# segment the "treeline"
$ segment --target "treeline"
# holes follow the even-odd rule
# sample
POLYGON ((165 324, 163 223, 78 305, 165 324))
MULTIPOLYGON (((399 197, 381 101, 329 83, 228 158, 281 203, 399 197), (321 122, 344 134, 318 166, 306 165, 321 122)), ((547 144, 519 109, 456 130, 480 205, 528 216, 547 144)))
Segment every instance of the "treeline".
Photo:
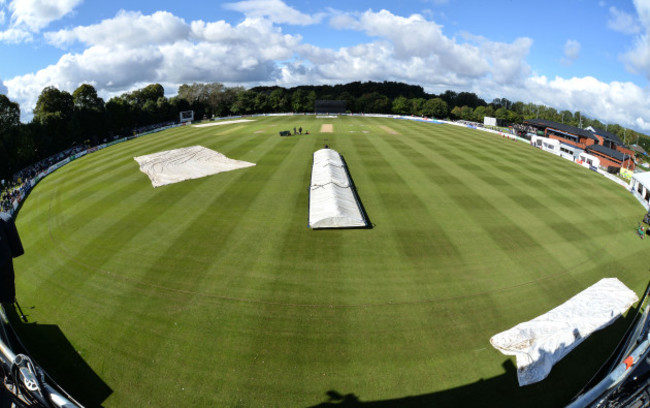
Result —
POLYGON ((33 120, 27 124, 20 123, 20 106, 0 94, 0 179, 8 179, 19 170, 33 163, 74 146, 98 144, 113 137, 129 135, 139 128, 178 120, 180 111, 194 110, 196 119, 265 113, 296 112, 314 112, 315 100, 345 100, 348 111, 354 113, 378 113, 423 116, 432 118, 475 121, 482 123, 485 116, 495 117, 509 123, 521 123, 524 119, 540 118, 582 127, 590 126, 605 128, 629 144, 637 142, 646 149, 650 149, 650 137, 614 124, 607 126, 597 120, 583 117, 580 112, 560 111, 541 105, 510 101, 504 98, 496 99, 488 103, 473 93, 448 91, 438 95, 426 93, 421 86, 386 81, 382 82, 355 82, 338 85, 314 85, 289 88, 276 87, 256 87, 247 90, 241 87, 227 87, 219 83, 198 83, 181 85, 176 96, 167 99, 163 86, 155 84, 111 98, 106 102, 98 96, 94 86, 83 84, 71 94, 48 86, 40 94, 33 112, 33 120))
POLYGON ((132 92, 125 93, 106 102, 98 96, 95 87, 84 83, 71 94, 53 87, 46 87, 41 93, 33 110, 32 122, 24 124, 20 122, 20 108, 18 104, 9 100, 5 95, 0 95, 0 179, 10 179, 17 171, 48 157, 73 147, 82 145, 93 146, 116 136, 132 134, 135 129, 155 124, 178 120, 178 111, 191 109, 188 101, 178 98, 165 98, 164 89, 160 84, 153 84, 132 92))

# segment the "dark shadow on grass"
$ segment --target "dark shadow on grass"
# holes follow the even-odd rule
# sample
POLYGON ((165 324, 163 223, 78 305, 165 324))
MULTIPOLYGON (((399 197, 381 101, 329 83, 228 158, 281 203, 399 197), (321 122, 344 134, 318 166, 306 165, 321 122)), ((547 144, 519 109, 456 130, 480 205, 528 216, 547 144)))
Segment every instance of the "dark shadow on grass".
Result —
MULTIPOLYGON (((506 373, 489 379, 481 379, 473 383, 450 389, 426 394, 371 401, 364 401, 362 395, 332 390, 325 391, 325 401, 309 408, 405 408, 426 407, 430 408, 449 407, 559 407, 567 405, 578 392, 599 369, 607 357, 616 347, 628 328, 633 322, 636 311, 630 310, 627 316, 618 320, 610 326, 593 334, 555 365, 547 378, 537 383, 522 387, 517 383, 517 371, 512 359, 506 359, 502 365, 506 373)), ((449 367, 449 370, 464 370, 471 373, 472 367, 449 367)), ((432 389, 436 385, 432 378, 432 389)))
POLYGON ((369 229, 373 229, 374 225, 370 219, 362 202, 358 194, 358 190, 353 178, 349 170, 349 167, 343 155, 339 153, 349 180, 350 181, 350 185, 356 201, 358 205, 362 216, 366 222, 367 226, 362 228, 369 229))
POLYGON ((87 408, 100 407, 113 391, 93 370, 84 360, 75 349, 58 326, 35 323, 26 323, 22 321, 14 309, 6 306, 5 310, 10 323, 21 343, 28 350, 14 350, 28 355, 47 373, 50 378, 45 380, 55 382, 73 398, 87 408))

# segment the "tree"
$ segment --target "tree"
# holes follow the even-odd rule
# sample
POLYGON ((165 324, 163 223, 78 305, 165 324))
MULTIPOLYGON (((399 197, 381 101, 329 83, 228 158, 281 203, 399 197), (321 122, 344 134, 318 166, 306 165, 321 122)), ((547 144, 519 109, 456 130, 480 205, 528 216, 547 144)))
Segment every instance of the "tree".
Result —
POLYGON ((426 101, 424 98, 414 98, 409 100, 411 111, 411 113, 418 116, 422 116, 423 114, 424 105, 426 101))
POLYGON ((473 115, 476 121, 480 122, 478 123, 483 123, 484 121, 485 114, 486 108, 485 106, 477 106, 474 110, 473 115))
POLYGON ((496 118, 502 120, 507 121, 508 111, 505 107, 501 107, 497 109, 494 114, 496 118))
POLYGON ((222 83, 194 83, 190 85, 184 83, 179 87, 177 97, 186 101, 191 105, 211 116, 214 115, 218 115, 219 110, 222 110, 223 98, 226 88, 222 83))
POLYGON ((473 109, 470 107, 465 105, 461 107, 461 109, 460 114, 462 119, 468 121, 474 121, 473 109))
POLYGON ((106 111, 106 117, 109 129, 114 134, 127 134, 134 126, 134 121, 132 120, 131 107, 125 99, 121 97, 113 97, 107 102, 105 107, 106 111))
POLYGON ((5 131, 14 126, 18 125, 20 122, 20 108, 19 104, 10 100, 7 96, 0 94, 0 135, 5 131))
POLYGON ((513 103, 510 109, 515 112, 521 115, 523 115, 525 106, 523 102, 519 101, 518 101, 514 103, 513 103))
POLYGON ((73 99, 74 109, 101 112, 104 108, 104 102, 102 98, 98 97, 96 90, 92 85, 88 84, 83 84, 74 91, 72 95, 73 99))
POLYGON ((455 102, 456 106, 467 106, 472 109, 478 106, 483 106, 487 105, 485 101, 477 96, 476 94, 468 92, 462 92, 457 95, 455 102))
POLYGON ((506 122, 509 123, 520 123, 524 120, 523 119, 522 115, 516 112, 511 110, 507 110, 506 118, 506 122))
POLYGON ((456 102, 456 99, 458 95, 456 92, 449 90, 446 91, 440 95, 440 98, 446 102, 449 107, 454 106, 454 107, 458 105, 456 102))
POLYGON ((5 145, 5 140, 8 140, 14 129, 16 129, 20 123, 20 109, 19 104, 11 101, 4 95, 0 94, 0 179, 8 179, 11 175, 10 158, 9 151, 5 145))
POLYGON ((447 117, 449 113, 447 103, 443 99, 439 98, 434 98, 426 101, 424 105, 422 113, 426 116, 431 117, 442 119, 447 117))
POLYGON ((87 84, 83 84, 75 90, 72 95, 74 108, 73 109, 74 116, 75 142, 79 143, 91 139, 96 142, 106 135, 106 128, 104 124, 105 116, 105 104, 102 98, 98 97, 96 90, 92 85, 87 84))
POLYGON ((289 111, 289 105, 287 96, 286 91, 282 88, 276 88, 271 92, 269 96, 268 101, 270 108, 273 112, 285 112, 289 111))
POLYGON ((257 94, 256 92, 250 90, 246 90, 238 94, 237 98, 235 102, 231 108, 232 112, 236 114, 249 114, 254 112, 255 106, 255 102, 257 94))
POLYGON ((139 124, 151 124, 159 122, 157 115, 157 105, 156 101, 151 100, 147 100, 139 111, 140 115, 139 124))
POLYGON ((35 134, 36 147, 41 157, 45 157, 64 150, 71 146, 76 139, 73 132, 74 128, 72 121, 74 107, 73 98, 71 94, 65 91, 61 91, 54 87, 46 87, 39 96, 34 112, 34 123, 40 125, 40 132, 35 134))
POLYGON ((390 113, 391 106, 390 101, 388 97, 384 95, 378 94, 376 98, 374 98, 370 111, 376 113, 390 113))
POLYGON ((72 95, 65 91, 61 91, 51 85, 50 87, 45 87, 39 96, 33 112, 34 116, 33 120, 38 123, 45 124, 52 120, 69 120, 72 116, 74 105, 72 95))
POLYGON ((572 112, 567 110, 564 110, 559 113, 561 120, 561 122, 566 124, 571 123, 572 123, 574 118, 572 112))
POLYGON ((226 88, 220 96, 220 102, 218 106, 216 114, 219 116, 226 116, 234 112, 232 109, 240 93, 244 92, 244 87, 234 87, 232 88, 226 88))
POLYGON ((462 115, 462 112, 460 107, 459 106, 455 106, 452 110, 451 113, 451 117, 454 119, 461 119, 462 115))
POLYGON ((254 100, 254 112, 259 113, 264 113, 269 111, 269 106, 270 106, 267 95, 263 93, 256 93, 254 100))
POLYGON ((291 107, 294 112, 305 112, 306 101, 307 101, 305 93, 302 89, 296 89, 293 93, 291 97, 291 107))
POLYGON ((314 112, 315 110, 315 102, 317 98, 317 93, 313 90, 307 94, 305 101, 304 111, 307 112, 314 112))
POLYGON ((357 99, 357 105, 358 111, 362 112, 373 113, 390 113, 390 108, 391 106, 388 97, 377 92, 370 93, 364 94, 357 99))
POLYGON ((9 154, 10 150, 6 146, 5 140, 9 140, 11 136, 19 126, 20 122, 20 109, 19 104, 11 101, 4 95, 0 94, 0 179, 9 179, 11 176, 11 155, 9 154))
POLYGON ((399 115, 406 115, 410 113, 411 113, 411 109, 409 102, 407 98, 403 96, 399 96, 393 101, 392 106, 392 112, 399 115))
POLYGON ((122 96, 130 103, 140 108, 148 101, 152 101, 155 103, 160 97, 164 97, 164 88, 159 84, 150 84, 144 88, 133 91, 122 96))

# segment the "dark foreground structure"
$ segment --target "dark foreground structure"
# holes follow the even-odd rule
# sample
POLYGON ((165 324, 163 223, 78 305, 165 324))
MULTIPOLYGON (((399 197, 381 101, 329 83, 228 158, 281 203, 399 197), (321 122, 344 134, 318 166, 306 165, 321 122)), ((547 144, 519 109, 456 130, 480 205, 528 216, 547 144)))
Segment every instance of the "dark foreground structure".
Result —
POLYGON ((80 406, 62 390, 51 381, 47 381, 45 373, 27 354, 10 324, 5 311, 5 307, 17 306, 15 293, 13 259, 24 253, 23 247, 19 235, 12 218, 7 213, 0 213, 0 371, 3 377, 3 387, 0 387, 0 408, 11 407, 75 408, 80 406))
POLYGON ((650 291, 650 283, 637 309, 637 315, 624 337, 610 359, 567 407, 574 408, 588 407, 592 408, 619 407, 632 407, 637 408, 650 407, 650 320, 648 302, 650 291))

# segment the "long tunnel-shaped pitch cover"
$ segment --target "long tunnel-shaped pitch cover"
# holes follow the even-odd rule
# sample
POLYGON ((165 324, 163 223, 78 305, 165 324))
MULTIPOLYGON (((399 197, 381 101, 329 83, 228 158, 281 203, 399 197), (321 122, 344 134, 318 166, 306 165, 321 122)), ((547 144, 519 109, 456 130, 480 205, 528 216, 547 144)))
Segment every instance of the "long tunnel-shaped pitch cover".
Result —
POLYGON ((315 151, 311 178, 309 210, 309 226, 314 229, 325 228, 358 228, 367 226, 367 221, 363 214, 344 162, 339 153, 328 148, 315 151))

